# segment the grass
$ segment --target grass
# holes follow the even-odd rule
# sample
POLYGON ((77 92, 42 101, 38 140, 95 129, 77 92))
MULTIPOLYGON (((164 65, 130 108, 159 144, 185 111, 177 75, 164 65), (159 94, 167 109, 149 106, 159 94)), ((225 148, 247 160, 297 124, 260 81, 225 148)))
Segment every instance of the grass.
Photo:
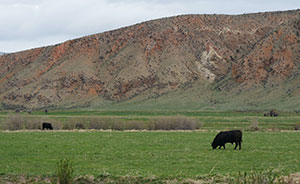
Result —
POLYGON ((243 142, 241 151, 235 151, 229 143, 226 150, 212 150, 210 144, 216 133, 215 132, 105 132, 89 131, 90 132, 0 132, 0 171, 1 175, 13 174, 18 175, 22 174, 29 175, 54 175, 55 168, 58 160, 65 158, 72 160, 75 175, 85 175, 85 174, 97 176, 107 174, 114 177, 123 176, 136 176, 149 177, 153 176, 165 179, 172 178, 196 178, 202 175, 209 175, 219 174, 223 175, 232 173, 256 171, 262 171, 266 169, 276 169, 285 174, 293 173, 300 170, 300 134, 297 132, 244 132, 243 142))
POLYGON ((119 127, 127 127, 123 125, 138 126, 145 124, 159 122, 168 126, 167 121, 172 122, 177 120, 201 123, 200 131, 119 131, 96 131, 92 130, 84 131, 27 131, 13 132, 0 131, 0 183, 6 178, 10 179, 25 176, 29 176, 28 182, 35 179, 30 176, 45 178, 40 181, 48 180, 44 177, 55 177, 58 160, 71 160, 76 182, 79 176, 92 175, 95 179, 110 182, 144 183, 148 181, 182 180, 189 178, 195 180, 208 177, 227 181, 227 176, 233 176, 232 181, 243 180, 249 180, 256 178, 273 177, 273 175, 264 175, 265 171, 278 170, 282 176, 300 171, 300 150, 299 146, 300 140, 300 133, 289 131, 295 129, 300 122, 300 113, 281 112, 279 117, 264 117, 262 112, 249 112, 189 111, 99 111, 95 110, 85 111, 51 111, 47 114, 37 111, 30 114, 23 112, 17 114, 12 112, 0 112, 0 128, 17 121, 21 129, 32 127, 33 129, 43 122, 51 122, 55 129, 73 129, 79 123, 86 127, 91 122, 116 122, 119 127), (242 151, 233 151, 234 146, 230 144, 226 145, 227 150, 212 150, 210 144, 219 130, 240 129, 244 131, 242 151), (248 173, 247 177, 238 173, 248 173))
POLYGON ((273 81, 266 85, 258 85, 248 90, 243 89, 238 83, 232 83, 232 79, 227 80, 222 80, 216 83, 210 83, 199 81, 186 86, 182 86, 175 91, 155 96, 151 90, 141 94, 134 98, 119 102, 106 101, 100 97, 93 100, 88 108, 91 109, 114 110, 128 110, 132 111, 141 110, 147 111, 158 110, 185 111, 190 110, 195 111, 199 110, 204 111, 208 110, 211 111, 217 110, 224 111, 243 110, 241 111, 276 109, 283 111, 300 111, 299 107, 300 104, 299 99, 300 95, 299 90, 299 85, 300 75, 298 75, 291 81, 288 80, 280 84, 273 81), (292 91, 292 94, 291 94, 287 91, 292 91))
MULTIPOLYGON (((47 114, 37 111, 30 114, 24 113, 20 113, 23 119, 28 119, 28 122, 33 122, 42 124, 42 122, 50 122, 55 125, 54 128, 59 129, 63 127, 73 127, 67 124, 72 124, 74 125, 78 123, 86 124, 92 121, 109 121, 129 123, 133 122, 143 124, 151 122, 151 120, 159 118, 188 117, 196 120, 202 124, 201 129, 212 130, 220 130, 236 128, 247 130, 255 120, 258 124, 259 130, 293 130, 300 122, 300 113, 280 112, 280 117, 264 117, 262 112, 234 112, 204 111, 100 111, 93 110, 89 111, 51 111, 47 114)), ((0 129, 5 127, 15 113, 1 112, 0 115, 0 129)), ((36 124, 31 127, 38 127, 36 124)), ((29 126, 20 126, 24 128, 29 126)))

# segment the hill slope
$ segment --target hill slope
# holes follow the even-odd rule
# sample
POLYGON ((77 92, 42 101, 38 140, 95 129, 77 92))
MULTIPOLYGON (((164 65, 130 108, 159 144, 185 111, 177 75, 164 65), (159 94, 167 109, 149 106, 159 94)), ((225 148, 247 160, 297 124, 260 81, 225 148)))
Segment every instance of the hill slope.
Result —
POLYGON ((144 109, 234 109, 238 110, 249 109, 263 109, 274 108, 292 110, 299 110, 300 102, 300 10, 295 11, 262 13, 241 15, 186 15, 154 20, 108 32, 93 35, 65 42, 57 45, 34 49, 0 56, 0 95, 2 108, 67 108, 72 107, 144 109))

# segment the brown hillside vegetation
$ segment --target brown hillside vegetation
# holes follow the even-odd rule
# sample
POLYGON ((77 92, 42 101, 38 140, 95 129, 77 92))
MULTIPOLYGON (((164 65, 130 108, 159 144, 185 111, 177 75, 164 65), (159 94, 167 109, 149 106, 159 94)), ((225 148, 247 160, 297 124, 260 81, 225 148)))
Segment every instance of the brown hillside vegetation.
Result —
POLYGON ((300 103, 295 101, 300 95, 300 10, 277 12, 237 15, 185 15, 155 20, 107 32, 84 37, 59 44, 0 56, 0 96, 2 108, 37 108, 52 107, 56 108, 90 106, 104 102, 127 102, 134 99, 147 100, 180 91, 186 91, 186 94, 195 96, 209 106, 219 108, 232 103, 227 97, 231 95, 240 97, 249 105, 257 106, 256 102, 262 100, 266 108, 275 106, 281 103, 280 99, 290 99, 294 102, 292 106, 284 105, 283 107, 295 110, 300 103), (213 96, 214 92, 218 96, 224 96, 223 106, 218 106, 219 101, 213 96), (251 92, 261 90, 265 91, 264 96, 259 92, 252 94, 251 92), (197 92, 191 93, 191 88, 197 92), (208 96, 209 100, 205 101, 208 96), (260 98, 257 94, 261 94, 260 98))

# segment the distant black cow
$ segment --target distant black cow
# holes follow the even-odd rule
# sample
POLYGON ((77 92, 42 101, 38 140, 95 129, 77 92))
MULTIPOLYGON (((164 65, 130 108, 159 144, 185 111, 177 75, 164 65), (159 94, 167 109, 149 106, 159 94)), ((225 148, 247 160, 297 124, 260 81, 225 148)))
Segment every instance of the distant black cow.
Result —
POLYGON ((44 122, 42 125, 42 129, 45 130, 43 129, 47 129, 50 130, 48 129, 53 130, 52 124, 50 123, 44 122))
POLYGON ((269 114, 270 114, 271 117, 276 117, 280 114, 274 109, 272 110, 271 110, 269 114))
POLYGON ((275 117, 279 116, 279 114, 277 110, 274 109, 272 110, 268 113, 264 113, 264 116, 268 116, 275 117))
POLYGON ((219 149, 223 146, 225 150, 225 144, 228 143, 235 143, 235 148, 233 149, 236 149, 239 144, 239 149, 241 149, 242 136, 242 132, 239 130, 234 130, 230 131, 226 131, 218 133, 211 144, 213 149, 216 149, 219 145, 219 149))

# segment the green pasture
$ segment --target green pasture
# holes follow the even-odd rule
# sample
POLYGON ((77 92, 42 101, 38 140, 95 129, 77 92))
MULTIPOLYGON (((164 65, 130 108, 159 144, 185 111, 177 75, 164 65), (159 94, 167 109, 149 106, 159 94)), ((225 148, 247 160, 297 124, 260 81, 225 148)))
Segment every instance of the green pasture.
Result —
POLYGON ((74 171, 76 176, 92 175, 96 177, 104 177, 115 178, 129 176, 147 178, 158 178, 163 180, 192 178, 196 179, 207 176, 236 174, 242 172, 273 170, 279 171, 283 176, 300 171, 300 132, 294 131, 300 125, 300 113, 280 112, 279 117, 264 117, 263 112, 211 111, 101 111, 97 110, 83 111, 68 110, 60 111, 49 110, 47 114, 42 111, 34 111, 30 114, 26 112, 0 112, 0 178, 14 176, 45 176, 50 177, 54 176, 58 161, 62 159, 69 159, 73 162, 74 171), (64 126, 69 124, 114 121, 124 124, 132 122, 136 125, 140 123, 148 123, 156 119, 169 121, 172 120, 188 118, 187 122, 192 122, 191 119, 201 123, 200 129, 195 131, 107 131, 90 130, 56 131, 66 129, 70 130, 70 126, 64 126), (212 150, 210 144, 219 130, 241 129, 243 133, 242 150, 233 150, 234 145, 226 144, 226 150, 212 150), (18 121, 41 125, 43 121, 53 123, 55 131, 26 130, 14 131, 6 131, 4 128, 7 123, 14 123, 18 121))
POLYGON ((226 150, 212 150, 210 144, 217 132, 185 131, 187 132, 157 132, 141 131, 137 132, 97 131, 70 131, 66 132, 56 131, 46 131, 48 132, 35 131, 25 132, 0 132, 0 175, 5 175, 9 174, 18 175, 22 174, 29 175, 54 175, 56 165, 59 160, 65 158, 71 159, 74 167, 75 175, 87 175, 101 176, 105 175, 113 177, 126 176, 156 177, 169 179, 170 178, 196 178, 200 176, 219 174, 224 175, 233 173, 253 171, 262 171, 268 169, 275 169, 284 174, 294 173, 300 171, 300 132, 253 132, 243 131, 243 137, 242 150, 233 150, 234 146, 230 144, 226 144, 226 150))
POLYGON ((247 130, 254 124, 258 127, 260 131, 267 130, 275 131, 278 130, 294 130, 295 126, 299 126, 300 122, 300 113, 280 112, 279 117, 264 117, 262 112, 236 112, 232 111, 228 112, 210 111, 98 111, 94 110, 86 111, 53 111, 49 110, 47 114, 42 111, 34 111, 30 114, 23 112, 19 113, 11 112, 0 112, 0 128, 4 124, 11 118, 15 116, 21 116, 21 119, 27 119, 39 122, 48 122, 59 125, 61 128, 64 124, 71 123, 75 124, 78 123, 86 123, 95 120, 111 120, 109 121, 117 120, 123 122, 129 122, 146 123, 155 118, 166 117, 185 117, 192 118, 202 123, 201 129, 208 130, 240 129, 247 130))

